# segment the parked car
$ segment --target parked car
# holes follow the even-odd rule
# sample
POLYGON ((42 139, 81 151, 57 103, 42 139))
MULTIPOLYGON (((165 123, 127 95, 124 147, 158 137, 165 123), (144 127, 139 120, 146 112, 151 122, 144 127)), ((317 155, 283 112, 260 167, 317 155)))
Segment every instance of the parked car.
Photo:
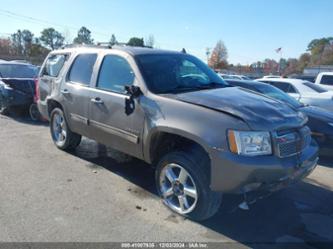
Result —
POLYGON ((287 79, 283 78, 275 79, 269 79, 263 78, 261 79, 257 79, 256 81, 267 83, 274 86, 287 93, 294 98, 302 103, 314 106, 320 107, 329 111, 333 112, 333 92, 327 90, 323 88, 318 84, 314 84, 310 82, 298 79, 287 79))
POLYGON ((270 79, 277 78, 281 78, 281 76, 277 75, 267 75, 262 77, 265 79, 270 79))
POLYGON ((287 77, 289 78, 296 79, 299 79, 311 82, 311 83, 315 83, 316 78, 315 76, 307 75, 302 75, 297 74, 293 75, 287 77))
POLYGON ((218 73, 218 74, 221 78, 225 80, 229 79, 244 80, 252 80, 248 77, 243 75, 234 75, 224 74, 218 73))
POLYGON ((16 62, 0 61, 0 108, 2 113, 7 113, 9 108, 11 108, 20 111, 24 111, 29 109, 31 105, 34 102, 36 78, 38 72, 36 67, 30 64, 16 62))
POLYGON ((227 80, 227 83, 233 86, 241 87, 257 92, 261 93, 265 95, 281 101, 288 104, 292 107, 306 114, 309 120, 307 124, 312 131, 312 135, 315 139, 319 145, 321 155, 329 156, 333 156, 333 113, 319 107, 305 105, 296 100, 284 92, 277 88, 271 85, 264 83, 252 81, 227 80))
POLYGON ((333 90, 333 72, 321 72, 323 73, 319 73, 316 79, 315 83, 318 84, 319 84, 324 88, 328 90, 333 90))
POLYGON ((50 119, 51 136, 57 148, 64 150, 73 149, 80 144, 81 136, 85 136, 152 164, 156 169, 156 186, 164 204, 176 213, 198 220, 206 219, 216 213, 220 205, 223 193, 245 194, 254 191, 273 191, 306 177, 316 166, 318 159, 318 147, 311 137, 310 130, 306 125, 307 119, 305 115, 280 102, 246 90, 228 86, 225 82, 202 61, 193 56, 183 53, 154 49, 116 46, 111 49, 90 47, 70 48, 52 51, 45 61, 40 73, 38 106, 42 114, 50 119))

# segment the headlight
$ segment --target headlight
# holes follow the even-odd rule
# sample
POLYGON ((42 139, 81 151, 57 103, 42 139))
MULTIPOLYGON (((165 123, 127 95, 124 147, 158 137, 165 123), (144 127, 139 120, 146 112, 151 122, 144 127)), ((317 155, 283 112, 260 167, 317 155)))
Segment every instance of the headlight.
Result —
POLYGON ((268 132, 241 131, 228 130, 228 138, 230 150, 232 152, 241 155, 251 156, 264 155, 268 155, 272 154, 272 149, 270 133, 268 132))

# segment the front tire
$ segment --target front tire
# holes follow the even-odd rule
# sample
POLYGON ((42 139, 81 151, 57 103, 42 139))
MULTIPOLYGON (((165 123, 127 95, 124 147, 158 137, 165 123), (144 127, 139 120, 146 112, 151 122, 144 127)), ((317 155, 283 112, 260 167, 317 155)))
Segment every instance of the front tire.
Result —
POLYGON ((194 220, 204 220, 209 218, 217 212, 220 206, 222 199, 222 194, 217 192, 212 191, 209 187, 210 179, 209 160, 206 155, 197 150, 191 150, 187 152, 183 151, 175 151, 167 154, 161 159, 157 166, 155 178, 158 192, 162 199, 164 204, 173 211, 181 215, 194 220))
POLYGON ((63 112, 60 108, 56 108, 51 112, 50 119, 50 130, 52 138, 54 143, 59 149, 64 150, 72 150, 76 148, 80 143, 81 141, 81 137, 80 135, 73 132, 69 129, 66 119, 63 112))

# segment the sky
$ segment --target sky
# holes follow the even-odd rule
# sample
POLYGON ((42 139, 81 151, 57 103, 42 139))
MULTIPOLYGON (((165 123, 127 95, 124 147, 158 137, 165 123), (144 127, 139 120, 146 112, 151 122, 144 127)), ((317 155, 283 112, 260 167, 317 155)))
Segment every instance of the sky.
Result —
POLYGON ((179 50, 184 49, 206 61, 206 48, 213 49, 218 40, 223 40, 228 50, 228 62, 235 64, 248 64, 268 58, 279 60, 280 55, 274 50, 282 46, 282 56, 286 58, 297 58, 301 53, 305 52, 308 44, 312 39, 333 36, 333 0, 277 0, 273 1, 265 0, 94 0, 59 0, 55 1, 35 0, 16 0, 6 1, 2 0, 4 4, 0 4, 0 36, 7 36, 19 29, 29 29, 38 37, 42 29, 52 27, 65 34, 67 40, 72 40, 81 26, 85 26, 92 31, 92 35, 95 41, 101 42, 110 40, 111 34, 115 34, 118 41, 127 42, 129 38, 134 36, 146 38, 150 35, 154 36, 156 46, 163 49, 179 50))

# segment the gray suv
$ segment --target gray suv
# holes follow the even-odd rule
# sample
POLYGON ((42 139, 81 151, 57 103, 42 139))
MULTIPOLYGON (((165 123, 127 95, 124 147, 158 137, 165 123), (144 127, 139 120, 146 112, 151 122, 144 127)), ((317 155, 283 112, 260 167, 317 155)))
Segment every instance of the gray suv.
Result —
POLYGON ((203 62, 191 55, 184 53, 145 48, 119 47, 110 48, 102 47, 76 47, 66 48, 51 52, 44 62, 39 78, 39 97, 38 106, 41 113, 50 120, 50 129, 52 138, 56 146, 63 150, 73 149, 80 144, 81 136, 85 136, 151 164, 156 168, 156 186, 165 205, 175 212, 196 220, 207 219, 216 213, 221 203, 223 193, 245 194, 261 191, 272 191, 306 177, 316 166, 318 160, 317 153, 318 149, 311 137, 311 132, 306 125, 307 117, 283 103, 241 88, 229 86, 203 62))

